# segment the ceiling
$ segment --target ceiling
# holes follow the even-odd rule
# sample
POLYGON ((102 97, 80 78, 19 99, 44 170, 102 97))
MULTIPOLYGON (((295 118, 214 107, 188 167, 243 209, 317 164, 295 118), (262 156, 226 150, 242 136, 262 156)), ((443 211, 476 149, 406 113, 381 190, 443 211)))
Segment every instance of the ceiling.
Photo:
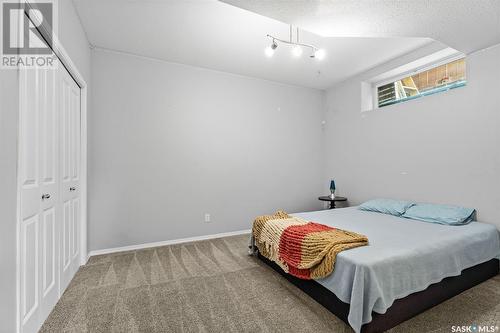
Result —
MULTIPOLYGON (((89 40, 93 46, 125 52, 168 61, 201 67, 312 88, 325 89, 354 75, 432 42, 428 38, 376 37, 345 37, 339 33, 334 37, 325 37, 309 32, 301 32, 301 42, 313 44, 326 50, 327 57, 322 61, 311 59, 304 55, 301 59, 293 58, 283 44, 279 46, 273 58, 267 58, 264 54, 264 48, 271 43, 266 34, 272 34, 287 40, 289 33, 288 24, 215 0, 73 0, 89 40)), ((278 6, 261 6, 268 1, 249 1, 248 4, 262 4, 251 10, 270 12, 269 16, 278 16, 275 10, 278 6)), ((296 3, 310 3, 298 1, 290 1, 286 7, 298 10, 296 3)), ((292 15, 292 9, 286 16, 292 15)))
POLYGON ((426 37, 434 39, 450 46, 466 54, 480 49, 500 43, 500 0, 494 0, 353 0, 297 0, 293 1, 237 0, 220 0, 247 10, 291 24, 297 25, 309 31, 325 37, 426 37))

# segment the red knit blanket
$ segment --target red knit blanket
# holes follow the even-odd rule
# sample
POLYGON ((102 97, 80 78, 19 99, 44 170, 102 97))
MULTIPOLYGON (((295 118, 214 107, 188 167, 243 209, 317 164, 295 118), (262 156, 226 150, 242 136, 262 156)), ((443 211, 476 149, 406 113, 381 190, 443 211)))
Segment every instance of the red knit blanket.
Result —
POLYGON ((279 259, 286 263, 288 265, 290 274, 303 279, 310 279, 310 269, 301 269, 299 268, 302 262, 303 242, 305 237, 310 234, 316 232, 335 230, 334 228, 324 225, 312 222, 302 225, 293 225, 286 228, 280 237, 279 248, 279 259))
POLYGON ((292 217, 283 212, 279 212, 274 215, 258 217, 254 222, 253 229, 253 235, 260 253, 267 258, 274 261, 287 272, 302 279, 315 279, 325 277, 333 271, 337 253, 341 251, 368 244, 368 239, 363 235, 292 217))

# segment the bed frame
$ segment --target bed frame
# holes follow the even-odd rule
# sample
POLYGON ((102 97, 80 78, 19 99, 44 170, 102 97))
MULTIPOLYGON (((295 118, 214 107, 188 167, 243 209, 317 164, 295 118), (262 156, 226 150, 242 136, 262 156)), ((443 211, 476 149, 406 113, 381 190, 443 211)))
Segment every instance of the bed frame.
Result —
MULTIPOLYGON (((442 281, 431 285, 425 290, 411 294, 401 299, 397 299, 385 314, 372 313, 372 322, 362 325, 361 333, 383 332, 443 302, 480 283, 485 281, 499 273, 499 259, 492 259, 488 261, 466 269, 462 271, 461 275, 443 279, 442 281)), ((314 280, 303 280, 295 277, 284 272, 278 265, 264 257, 257 251, 257 256, 265 263, 274 269, 288 280, 346 323, 348 325, 348 317, 350 305, 341 301, 335 294, 314 280)))

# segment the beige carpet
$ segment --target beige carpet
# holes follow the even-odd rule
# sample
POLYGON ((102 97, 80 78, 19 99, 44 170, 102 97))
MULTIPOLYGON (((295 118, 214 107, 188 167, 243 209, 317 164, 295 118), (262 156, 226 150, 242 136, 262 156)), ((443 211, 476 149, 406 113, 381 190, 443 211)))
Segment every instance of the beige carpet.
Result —
MULTIPOLYGON (((333 315, 256 258, 247 256, 248 235, 225 238, 93 257, 80 269, 42 328, 42 332, 251 332, 351 332, 351 329, 333 315)), ((451 332, 451 325, 500 325, 500 276, 496 277, 394 328, 391 332, 451 332)))

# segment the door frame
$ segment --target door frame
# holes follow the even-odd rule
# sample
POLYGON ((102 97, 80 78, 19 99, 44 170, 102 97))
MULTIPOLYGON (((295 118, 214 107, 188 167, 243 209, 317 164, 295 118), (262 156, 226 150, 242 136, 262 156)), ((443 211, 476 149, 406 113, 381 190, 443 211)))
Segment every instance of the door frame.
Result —
MULTIPOLYGON (((80 256, 79 260, 80 266, 85 265, 88 260, 87 241, 87 227, 88 223, 87 218, 87 107, 88 85, 83 76, 65 49, 56 34, 51 33, 51 28, 43 24, 36 28, 43 37, 52 44, 52 49, 62 65, 64 66, 70 75, 80 88, 80 115, 81 113, 80 133, 81 137, 80 142, 81 148, 80 155, 80 170, 81 174, 80 195, 81 204, 80 215, 80 256)), ((21 219, 20 190, 21 182, 19 170, 21 157, 20 154, 19 139, 17 139, 17 205, 16 210, 17 214, 16 223, 16 332, 21 333, 21 287, 20 282, 21 274, 20 235, 21 219)), ((19 92, 21 88, 21 71, 17 68, 18 86, 19 92)), ((30 0, 21 0, 30 8, 34 8, 30 0)), ((20 116, 21 98, 22 98, 19 94, 18 113, 20 116)), ((17 38, 20 40, 23 37, 18 34, 17 38)), ((61 290, 59 289, 59 298, 61 295, 61 290)))

